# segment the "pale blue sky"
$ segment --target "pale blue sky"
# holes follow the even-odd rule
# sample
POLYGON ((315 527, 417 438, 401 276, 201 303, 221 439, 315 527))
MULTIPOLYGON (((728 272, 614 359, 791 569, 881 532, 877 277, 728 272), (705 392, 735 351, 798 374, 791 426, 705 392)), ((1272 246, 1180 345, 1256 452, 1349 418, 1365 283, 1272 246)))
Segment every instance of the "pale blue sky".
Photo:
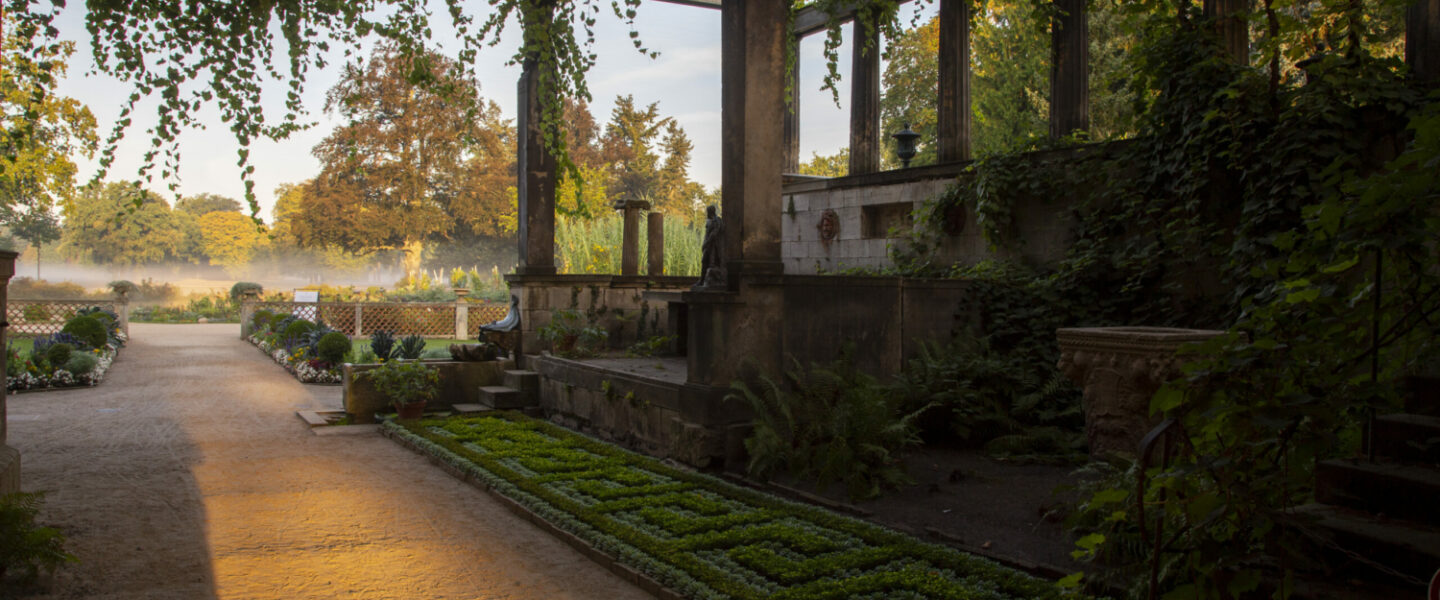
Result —
MULTIPOLYGON (((597 28, 598 63, 588 76, 593 99, 591 110, 600 124, 608 121, 616 95, 633 94, 638 105, 659 101, 662 114, 675 117, 695 142, 690 176, 708 188, 720 185, 720 11, 647 1, 639 11, 637 26, 647 47, 660 52, 659 59, 650 60, 634 50, 624 25, 606 12, 597 28)), ((318 162, 309 151, 338 124, 322 111, 325 92, 335 83, 340 62, 338 52, 328 69, 311 73, 303 100, 316 126, 281 142, 259 141, 252 145, 251 160, 255 168, 256 191, 264 219, 269 220, 276 185, 303 181, 318 172, 318 162)), ((845 107, 849 73, 848 26, 845 46, 841 50, 841 107, 837 107, 827 92, 821 91, 823 33, 807 37, 801 47, 801 157, 808 160, 812 153, 829 154, 847 145, 848 119, 845 107)), ((234 137, 212 109, 207 112, 208 129, 185 132, 180 139, 180 192, 186 195, 207 192, 243 199, 234 137)), ((68 78, 60 83, 59 92, 82 101, 95 113, 103 139, 112 126, 128 87, 107 76, 91 72, 93 65, 83 20, 83 3, 72 2, 59 21, 62 36, 78 43, 68 78)), ((504 65, 517 44, 518 26, 506 29, 506 43, 482 52, 476 64, 482 95, 498 103, 508 119, 515 117, 515 88, 520 68, 504 65)), ((151 143, 144 133, 155 104, 147 101, 138 110, 134 125, 120 146, 110 180, 134 179, 143 153, 151 143)), ((284 88, 271 82, 266 103, 273 120, 281 115, 284 88)), ((95 173, 98 163, 81 159, 81 177, 87 179, 95 173)), ((160 191, 165 185, 156 181, 149 186, 160 191)))

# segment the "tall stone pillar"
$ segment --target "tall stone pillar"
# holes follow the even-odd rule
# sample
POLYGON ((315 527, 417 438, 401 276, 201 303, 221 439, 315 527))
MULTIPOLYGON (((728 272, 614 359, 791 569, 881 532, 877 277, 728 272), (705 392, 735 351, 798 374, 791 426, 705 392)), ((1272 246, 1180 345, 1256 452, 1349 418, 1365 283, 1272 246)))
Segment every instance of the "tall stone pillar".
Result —
POLYGON ((737 290, 741 273, 780 273, 783 269, 780 250, 782 205, 780 191, 785 142, 777 126, 784 120, 785 48, 788 38, 788 3, 784 0, 725 0, 722 12, 722 216, 725 227, 725 253, 730 290, 737 290))
POLYGON ((1085 0, 1053 0, 1060 13, 1052 22, 1052 53, 1050 119, 1050 135, 1057 138, 1069 135, 1076 130, 1089 130, 1089 119, 1088 76, 1089 72, 1088 57, 1089 48, 1085 0))
POLYGON ((545 150, 541 126, 541 99, 554 91, 541 88, 542 67, 533 56, 523 61, 523 71, 517 87, 518 116, 517 121, 517 173, 519 237, 519 262, 515 271, 522 275, 547 275, 555 273, 554 255, 556 164, 554 158, 545 150))
POLYGON ((970 134, 972 118, 970 94, 970 25, 972 0, 941 0, 939 12, 938 103, 937 109, 938 141, 937 153, 939 163, 968 160, 971 155, 971 141, 970 134))
POLYGON ((1249 61, 1249 25, 1243 14, 1249 10, 1250 0, 1204 0, 1203 9, 1205 17, 1215 20, 1217 36, 1227 56, 1236 64, 1247 65, 1249 61))
POLYGON ((800 41, 800 36, 790 35, 788 43, 788 51, 797 57, 787 81, 790 91, 783 120, 784 144, 783 173, 798 173, 800 164, 800 103, 799 99, 800 85, 800 67, 798 57, 800 41))
MULTIPOLYGON (((7 391, 0 389, 0 495, 16 492, 20 491, 20 479, 21 459, 19 451, 5 444, 8 431, 6 412, 7 391)), ((18 253, 10 251, 0 251, 0 308, 8 307, 7 289, 9 281, 14 274, 15 263, 18 253)), ((0 322, 0 348, 6 347, 8 323, 0 322)), ((0 381, 3 381, 6 366, 5 361, 8 355, 0 354, 0 381)))
POLYGON ((852 24, 853 35, 850 116, 849 175, 872 173, 879 170, 881 149, 880 140, 880 70, 881 38, 878 25, 868 26, 862 22, 862 17, 858 13, 852 24))
POLYGON ((1406 63, 1410 66, 1415 77, 1433 86, 1440 85, 1440 0, 1416 0, 1409 8, 1406 15, 1406 63))
POLYGON ((647 216, 647 274, 652 277, 664 275, 664 214, 659 212, 650 212, 647 216))
POLYGON ((639 255, 639 216, 641 211, 651 208, 648 202, 637 200, 623 200, 615 203, 615 208, 622 211, 623 218, 621 275, 638 275, 639 255))

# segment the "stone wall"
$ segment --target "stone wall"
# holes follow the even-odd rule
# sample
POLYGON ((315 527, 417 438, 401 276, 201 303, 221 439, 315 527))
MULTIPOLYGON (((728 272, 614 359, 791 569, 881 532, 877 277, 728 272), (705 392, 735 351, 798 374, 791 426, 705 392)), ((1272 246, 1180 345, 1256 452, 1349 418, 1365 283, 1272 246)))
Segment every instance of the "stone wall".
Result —
POLYGON ((642 339, 657 335, 671 335, 665 303, 648 301, 642 297, 645 291, 686 290, 696 281, 694 277, 660 277, 604 275, 512 275, 505 276, 512 293, 518 297, 521 314, 521 335, 520 350, 522 354, 536 354, 549 348, 539 337, 539 329, 549 323, 553 314, 558 310, 574 309, 587 314, 595 314, 610 333, 609 343, 612 348, 625 348, 642 339))
POLYGON ((738 400, 724 398, 728 390, 638 376, 599 365, 546 355, 530 357, 532 368, 540 374, 539 404, 543 412, 550 420, 656 457, 674 459, 697 468, 722 467, 727 456, 735 454, 742 442, 751 413, 738 400))
MULTIPOLYGON (((910 213, 928 199, 941 195, 957 178, 969 177, 963 172, 971 163, 967 161, 838 178, 806 178, 788 183, 782 189, 782 256, 787 274, 811 274, 857 267, 883 267, 891 264, 887 247, 897 239, 891 232, 914 227, 910 213)), ((942 243, 938 258, 941 263, 972 264, 988 258, 1014 258, 1043 264, 1062 258, 1072 238, 1069 198, 1013 198, 1014 239, 1024 241, 1017 248, 996 254, 988 248, 976 219, 974 206, 964 206, 956 227, 942 243)), ((1077 151, 1062 150, 1032 153, 1033 160, 1065 160, 1077 151)), ((1114 145, 1095 145, 1086 150, 1104 152, 1114 145)))

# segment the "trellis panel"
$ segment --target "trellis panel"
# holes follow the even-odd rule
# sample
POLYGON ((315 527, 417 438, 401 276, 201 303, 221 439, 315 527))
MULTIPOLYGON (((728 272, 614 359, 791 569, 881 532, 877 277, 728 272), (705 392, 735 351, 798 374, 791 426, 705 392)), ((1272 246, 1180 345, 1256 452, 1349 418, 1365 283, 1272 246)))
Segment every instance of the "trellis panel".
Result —
POLYGON ((77 314, 81 308, 98 307, 118 313, 115 301, 101 300, 30 300, 10 299, 6 307, 6 320, 8 324, 8 334, 15 336, 42 336, 60 332, 66 322, 77 314))

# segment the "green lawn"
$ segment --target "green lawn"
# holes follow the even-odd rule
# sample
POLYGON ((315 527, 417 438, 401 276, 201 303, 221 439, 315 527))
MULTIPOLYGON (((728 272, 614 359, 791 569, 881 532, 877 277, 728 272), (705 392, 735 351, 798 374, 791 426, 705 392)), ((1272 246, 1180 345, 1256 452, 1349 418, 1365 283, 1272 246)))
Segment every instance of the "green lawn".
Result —
POLYGON ((6 336, 6 344, 11 347, 16 348, 19 352, 21 356, 28 356, 33 347, 34 337, 6 336))

